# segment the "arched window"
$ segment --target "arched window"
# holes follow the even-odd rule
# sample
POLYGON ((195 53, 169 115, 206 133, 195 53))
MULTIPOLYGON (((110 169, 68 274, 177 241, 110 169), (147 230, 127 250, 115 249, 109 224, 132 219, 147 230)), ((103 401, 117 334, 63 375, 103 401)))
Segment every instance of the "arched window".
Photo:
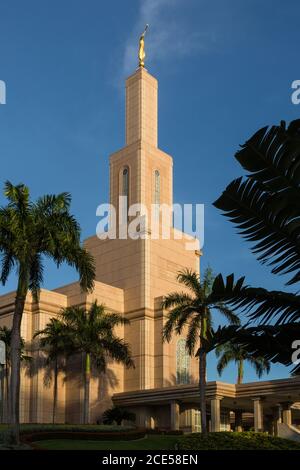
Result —
POLYGON ((154 189, 154 203, 158 205, 160 204, 160 172, 157 170, 155 170, 155 174, 154 189))
POLYGON ((176 352, 176 380, 177 384, 188 384, 190 381, 190 357, 187 351, 186 346, 186 340, 184 339, 180 339, 177 341, 176 352))
POLYGON ((122 178, 122 195, 127 197, 128 199, 129 191, 129 171, 128 167, 126 167, 123 169, 122 178))

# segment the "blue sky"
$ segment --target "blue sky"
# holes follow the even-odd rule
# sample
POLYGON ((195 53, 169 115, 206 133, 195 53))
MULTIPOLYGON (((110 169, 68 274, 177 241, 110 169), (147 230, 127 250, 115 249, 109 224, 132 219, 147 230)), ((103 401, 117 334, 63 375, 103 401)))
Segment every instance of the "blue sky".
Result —
MULTIPOLYGON (((73 197, 72 209, 82 225, 83 237, 94 234, 97 221, 95 213, 98 204, 108 200, 108 155, 124 145, 124 79, 136 69, 137 38, 146 23, 150 24, 147 40, 147 69, 159 79, 159 146, 174 157, 174 202, 205 204, 205 241, 202 267, 210 264, 216 272, 246 274, 248 283, 272 289, 283 288, 284 278, 272 276, 267 268, 260 266, 249 250, 249 245, 236 234, 234 228, 211 204, 232 179, 243 173, 233 156, 238 147, 261 126, 299 118, 300 107, 291 103, 291 82, 300 78, 299 61, 299 29, 300 3, 296 0, 242 0, 113 0, 109 2, 96 0, 0 0, 0 80, 5 80, 7 88, 7 105, 0 105, 1 185, 7 178, 15 183, 23 182, 30 186, 33 198, 44 193, 71 192, 73 197)), ((58 272, 53 265, 49 265, 46 274, 45 287, 52 288, 76 279, 76 274, 65 267, 58 272)), ((269 377, 280 377, 286 375, 284 368, 276 365, 269 377)), ((216 378, 213 356, 208 371, 208 379, 216 378)), ((234 380, 236 374, 233 367, 222 376, 226 380, 234 380)), ((15 289, 15 278, 10 281, 0 292, 15 289)), ((254 379, 254 373, 247 368, 246 379, 254 379)))

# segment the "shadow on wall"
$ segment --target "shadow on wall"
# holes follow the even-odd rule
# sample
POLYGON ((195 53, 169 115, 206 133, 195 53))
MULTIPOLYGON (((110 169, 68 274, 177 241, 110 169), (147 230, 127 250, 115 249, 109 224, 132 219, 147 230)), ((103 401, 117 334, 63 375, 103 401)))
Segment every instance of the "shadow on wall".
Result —
MULTIPOLYGON (((25 388, 26 392, 26 398, 24 394, 24 407, 23 415, 26 422, 44 422, 48 423, 52 422, 53 398, 54 374, 54 363, 47 364, 47 355, 42 351, 37 349, 33 346, 27 346, 27 354, 31 356, 32 360, 28 363, 22 362, 22 368, 24 371, 24 377, 31 380, 25 388)), ((59 358, 58 389, 56 422, 82 423, 83 407, 83 367, 84 363, 82 355, 78 354, 67 359, 59 358)), ((112 406, 111 396, 112 392, 120 384, 113 369, 113 363, 108 363, 108 367, 105 374, 101 373, 94 367, 92 369, 90 403, 90 412, 91 422, 96 422, 105 410, 112 406)))

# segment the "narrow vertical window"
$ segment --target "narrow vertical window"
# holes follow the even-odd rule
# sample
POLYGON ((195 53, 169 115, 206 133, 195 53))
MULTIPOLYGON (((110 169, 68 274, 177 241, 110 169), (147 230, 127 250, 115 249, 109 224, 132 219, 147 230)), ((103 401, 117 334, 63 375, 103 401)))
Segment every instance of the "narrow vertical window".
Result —
POLYGON ((160 172, 157 170, 155 170, 155 176, 154 199, 154 203, 158 205, 160 204, 160 172))
POLYGON ((176 380, 177 384, 188 384, 190 381, 190 358, 188 352, 186 348, 186 340, 184 339, 179 339, 177 343, 176 352, 176 380))
POLYGON ((121 210, 122 216, 122 221, 123 223, 127 223, 128 219, 128 213, 129 193, 129 171, 128 167, 125 167, 122 172, 122 186, 121 190, 122 202, 122 206, 121 210))
POLYGON ((154 214, 155 222, 158 230, 159 223, 160 203, 160 172, 157 170, 155 170, 154 175, 154 207, 155 211, 154 214))

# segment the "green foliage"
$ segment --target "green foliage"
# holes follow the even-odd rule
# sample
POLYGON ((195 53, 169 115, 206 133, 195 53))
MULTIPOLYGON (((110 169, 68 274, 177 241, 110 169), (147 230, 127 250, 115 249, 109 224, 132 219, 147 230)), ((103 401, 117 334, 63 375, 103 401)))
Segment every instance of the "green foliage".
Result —
MULTIPOLYGON (((50 433, 61 432, 74 433, 74 434, 82 432, 83 433, 120 433, 130 431, 132 430, 132 426, 102 425, 89 425, 63 424, 20 424, 20 431, 21 435, 39 433, 50 433)), ((7 425, 1 425, 0 430, 0 442, 10 444, 10 430, 7 425)))
POLYGON ((204 274, 202 280, 196 272, 189 270, 184 270, 178 274, 178 281, 190 290, 190 292, 174 292, 167 295, 162 302, 162 307, 168 310, 167 320, 163 332, 164 340, 170 341, 173 332, 179 335, 182 333, 184 327, 188 324, 187 347, 189 354, 199 354, 199 350, 194 351, 197 345, 199 349, 199 338, 201 342, 201 348, 208 352, 211 350, 212 338, 215 332, 213 328, 212 311, 217 310, 230 324, 239 325, 239 318, 225 304, 228 289, 232 293, 235 289, 239 290, 243 282, 243 279, 238 280, 235 285, 233 275, 227 278, 227 284, 220 285, 220 277, 213 279, 210 267, 204 274))
POLYGON ((11 370, 9 419, 12 425, 12 435, 16 444, 19 442, 19 428, 20 370, 20 331, 25 302, 29 290, 32 294, 33 300, 38 303, 40 289, 43 283, 44 275, 44 256, 54 261, 58 268, 63 262, 75 268, 79 274, 81 288, 85 291, 92 291, 94 286, 95 272, 94 260, 89 252, 81 246, 80 237, 81 233, 79 224, 70 212, 71 196, 67 193, 62 193, 58 195, 45 195, 34 202, 30 200, 30 193, 28 187, 23 184, 15 186, 7 180, 4 189, 4 193, 7 199, 7 205, 0 208, 0 282, 5 285, 11 272, 16 270, 18 278, 14 309, 11 343, 11 370))
POLYGON ((39 343, 41 348, 44 349, 47 354, 47 362, 50 363, 57 360, 60 356, 65 356, 71 353, 72 348, 72 344, 69 330, 66 326, 60 319, 56 318, 51 318, 43 330, 39 330, 34 334, 34 338, 39 338, 39 343))
POLYGON ((135 413, 127 411, 127 410, 120 407, 114 407, 104 411, 102 419, 104 424, 112 425, 114 422, 118 425, 121 425, 123 420, 135 422, 136 417, 135 413))
POLYGON ((184 450, 188 451, 199 450, 300 450, 300 444, 289 440, 269 436, 263 433, 243 432, 221 432, 217 433, 210 433, 204 436, 200 433, 190 434, 178 439, 177 446, 178 450, 184 450))
POLYGON ((91 256, 80 244, 80 227, 75 218, 70 213, 71 196, 67 193, 62 193, 58 195, 46 195, 40 198, 35 202, 30 201, 29 188, 22 184, 15 186, 6 181, 4 193, 8 201, 8 205, 0 208, 0 251, 1 257, 0 282, 5 285, 9 275, 14 268, 18 269, 19 281, 22 277, 22 285, 25 290, 30 290, 36 300, 43 281, 43 266, 42 255, 51 258, 59 266, 64 262, 75 268, 79 272, 81 287, 85 290, 92 290, 94 284, 95 272, 94 262, 91 256))
MULTIPOLYGON (((11 350, 10 345, 11 343, 12 329, 7 327, 8 326, 3 326, 1 327, 0 328, 0 340, 4 342, 6 347, 6 362, 8 367, 10 366, 11 358, 11 350)), ((21 347, 21 361, 31 361, 32 357, 25 354, 25 342, 23 338, 20 339, 21 347)))
MULTIPOLYGON (((292 352, 291 345, 295 339, 299 339, 300 329, 299 323, 289 323, 291 324, 279 325, 263 325, 255 327, 242 327, 235 330, 231 330, 231 342, 240 346, 247 350, 250 355, 254 358, 262 357, 267 361, 274 363, 280 362, 284 365, 289 366, 292 364, 291 357, 292 352)), ((296 364, 290 372, 294 375, 299 375, 300 369, 300 364, 296 364)))
POLYGON ((197 356, 199 360, 199 384, 201 419, 201 428, 203 433, 206 433, 206 398, 205 394, 206 384, 206 355, 218 344, 222 341, 229 341, 228 335, 229 331, 219 327, 216 331, 213 327, 213 311, 216 310, 232 325, 239 325, 240 322, 238 316, 230 310, 226 304, 228 293, 237 290, 239 291, 243 283, 243 277, 235 285, 233 276, 229 276, 226 280, 226 284, 218 276, 215 280, 209 267, 205 272, 201 280, 198 273, 194 271, 186 269, 178 273, 177 280, 186 288, 186 292, 174 292, 167 295, 162 302, 162 308, 168 310, 166 322, 163 329, 163 340, 170 342, 173 332, 178 335, 182 333, 183 329, 187 327, 186 348, 189 354, 197 356))
POLYGON ((70 352, 90 354, 95 366, 102 372, 105 372, 108 357, 117 362, 125 364, 128 367, 134 367, 129 345, 122 339, 116 336, 113 329, 118 325, 130 323, 125 318, 116 313, 111 313, 107 311, 104 305, 98 305, 96 300, 91 306, 89 310, 77 306, 64 308, 61 313, 61 319, 68 337, 70 352))
POLYGON ((243 380, 244 362, 248 362, 255 369, 256 373, 259 378, 265 373, 269 373, 270 369, 270 362, 266 358, 262 357, 255 357, 247 351, 247 349, 242 345, 238 343, 233 343, 232 340, 220 345, 216 349, 216 356, 219 358, 217 366, 217 370, 220 376, 224 370, 230 362, 235 362, 238 367, 238 376, 237 383, 242 383, 243 380))

